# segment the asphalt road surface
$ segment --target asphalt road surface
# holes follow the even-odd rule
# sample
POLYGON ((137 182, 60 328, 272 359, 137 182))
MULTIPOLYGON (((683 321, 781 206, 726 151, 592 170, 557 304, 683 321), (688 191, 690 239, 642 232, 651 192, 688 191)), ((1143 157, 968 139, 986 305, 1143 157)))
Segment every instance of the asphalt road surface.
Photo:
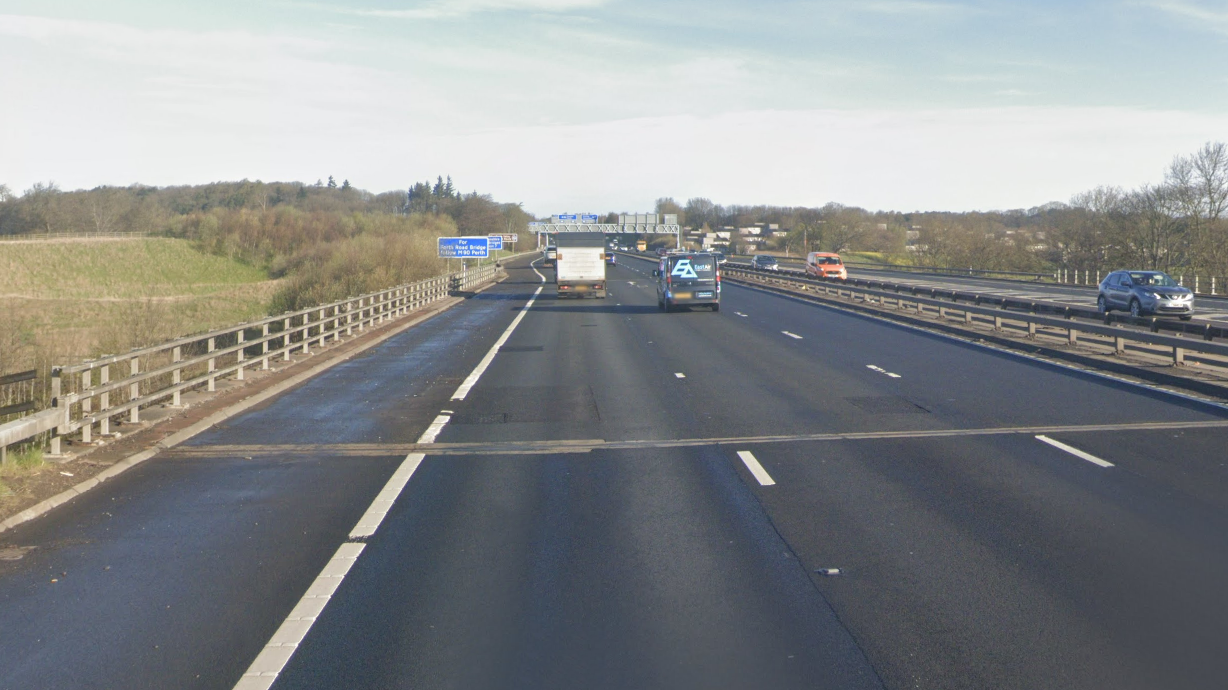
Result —
MULTIPOLYGON (((1086 308, 1095 308, 1099 292, 1097 286, 1042 283, 1033 283, 964 276, 919 275, 911 272, 856 268, 849 268, 850 277, 951 290, 957 290, 1041 302, 1048 302, 1086 308)), ((1211 321, 1221 325, 1228 323, 1228 298, 1200 296, 1195 298, 1196 319, 1211 321)), ((1228 286, 1220 286, 1218 291, 1223 292, 1228 286)), ((1201 285, 1201 289, 1209 289, 1207 285, 1201 285)))
POLYGON ((629 259, 609 270, 609 299, 562 301, 525 260, 511 267, 509 280, 1 537, 0 547, 36 546, 18 561, 0 561, 0 688, 1178 688, 1223 688, 1228 669, 1222 641, 1228 633, 1228 413, 1219 407, 955 341, 905 327, 726 283, 721 311, 658 312, 648 263, 629 259))
MULTIPOLYGON (((849 267, 849 278, 882 281, 904 285, 945 290, 954 290, 1015 299, 1094 309, 1097 303, 1098 289, 1096 285, 1078 285, 1031 282, 1020 280, 1007 280, 969 276, 927 274, 909 271, 870 269, 862 267, 849 267)), ((1219 325, 1228 325, 1228 297, 1197 296, 1195 300, 1196 310, 1195 320, 1211 321, 1219 325)), ((802 263, 781 263, 781 270, 804 272, 802 263)), ((1222 285, 1218 289, 1221 294, 1228 289, 1228 285, 1222 285)), ((1209 289, 1209 285, 1201 285, 1201 289, 1209 289)))

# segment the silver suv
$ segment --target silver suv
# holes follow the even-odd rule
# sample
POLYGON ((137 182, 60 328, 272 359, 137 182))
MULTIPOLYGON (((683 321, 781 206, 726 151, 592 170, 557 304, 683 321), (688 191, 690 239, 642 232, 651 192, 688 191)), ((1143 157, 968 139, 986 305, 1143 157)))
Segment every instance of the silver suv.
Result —
POLYGON ((1177 315, 1183 320, 1190 320, 1194 313, 1194 296, 1192 291, 1181 286, 1163 271, 1116 271, 1108 275, 1100 282, 1097 309, 1104 314, 1118 308, 1127 311, 1135 318, 1149 314, 1164 315, 1177 315))

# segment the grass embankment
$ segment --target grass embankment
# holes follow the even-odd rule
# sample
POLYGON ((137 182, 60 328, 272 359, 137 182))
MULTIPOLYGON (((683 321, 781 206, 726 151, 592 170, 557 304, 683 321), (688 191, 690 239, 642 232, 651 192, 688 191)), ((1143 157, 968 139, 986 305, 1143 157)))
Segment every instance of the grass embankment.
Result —
POLYGON ((44 467, 43 452, 41 448, 34 447, 17 450, 9 450, 6 464, 0 464, 0 505, 5 497, 12 496, 14 492, 4 484, 4 479, 10 477, 18 477, 30 474, 38 471, 44 467))
POLYGON ((263 315, 280 281, 269 280, 265 271, 236 261, 198 251, 190 241, 164 238, 82 239, 0 244, 0 299, 6 307, 0 315, 0 337, 8 347, 7 355, 0 352, 0 368, 9 370, 53 364, 63 364, 104 353, 121 352, 138 345, 249 320, 263 315))

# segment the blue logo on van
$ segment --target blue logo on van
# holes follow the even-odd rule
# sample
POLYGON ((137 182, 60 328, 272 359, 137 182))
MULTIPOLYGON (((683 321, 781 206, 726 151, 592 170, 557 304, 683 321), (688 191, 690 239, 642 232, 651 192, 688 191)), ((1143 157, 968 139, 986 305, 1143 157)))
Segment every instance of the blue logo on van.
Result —
POLYGON ((684 258, 678 260, 671 272, 671 276, 683 278, 688 278, 693 279, 699 277, 692 266, 690 258, 684 258))

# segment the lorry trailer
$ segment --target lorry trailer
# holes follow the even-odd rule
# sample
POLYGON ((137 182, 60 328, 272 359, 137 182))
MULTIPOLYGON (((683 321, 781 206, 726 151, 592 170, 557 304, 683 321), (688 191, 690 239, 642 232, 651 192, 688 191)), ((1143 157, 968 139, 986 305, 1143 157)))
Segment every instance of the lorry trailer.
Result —
POLYGON ((560 233, 556 239, 555 278, 558 297, 587 297, 606 298, 606 255, 605 238, 602 233, 570 233, 560 233))

